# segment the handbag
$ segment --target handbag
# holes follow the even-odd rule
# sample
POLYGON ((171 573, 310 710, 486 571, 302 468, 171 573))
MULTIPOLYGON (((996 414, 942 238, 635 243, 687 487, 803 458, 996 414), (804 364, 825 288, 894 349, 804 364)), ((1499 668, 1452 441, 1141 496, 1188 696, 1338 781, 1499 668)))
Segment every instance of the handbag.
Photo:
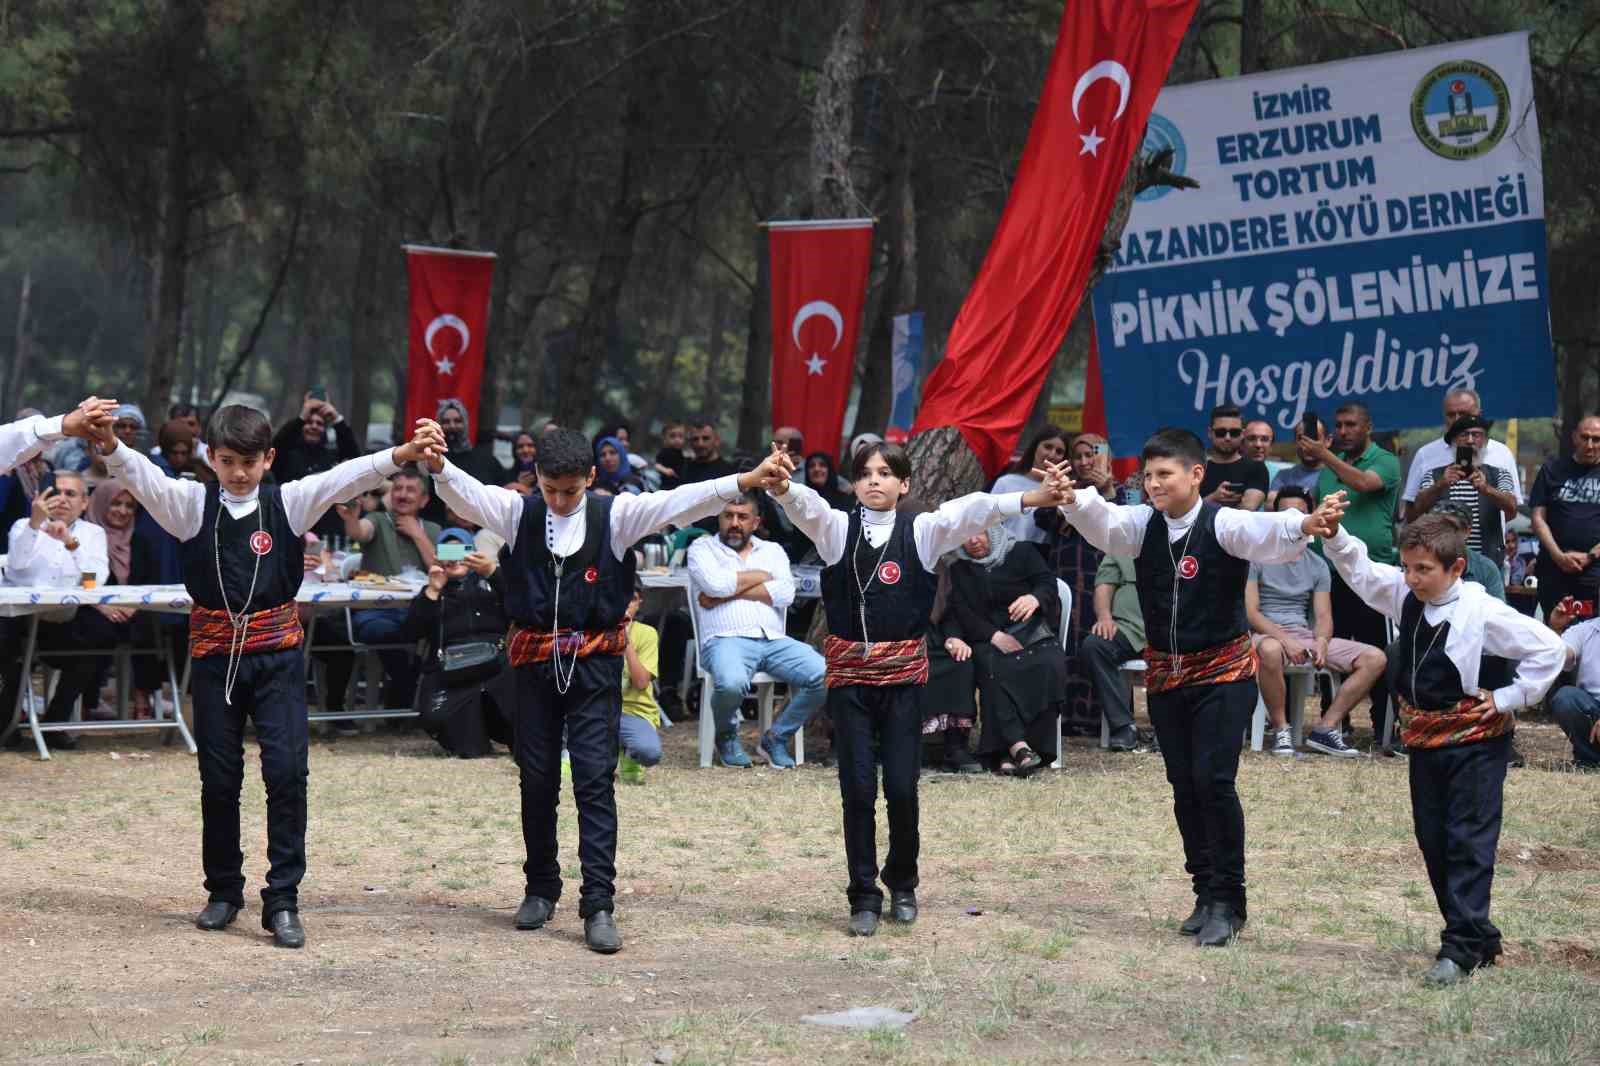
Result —
POLYGON ((444 642, 443 619, 443 599, 441 594, 440 614, 438 630, 437 659, 443 684, 448 687, 475 684, 489 679, 499 673, 504 664, 504 641, 467 641, 446 647, 444 642))
POLYGON ((1058 638, 1052 627, 1041 617, 1042 611, 1036 610, 1030 618, 1007 627, 1005 631, 1025 649, 1041 643, 1054 643, 1058 638))

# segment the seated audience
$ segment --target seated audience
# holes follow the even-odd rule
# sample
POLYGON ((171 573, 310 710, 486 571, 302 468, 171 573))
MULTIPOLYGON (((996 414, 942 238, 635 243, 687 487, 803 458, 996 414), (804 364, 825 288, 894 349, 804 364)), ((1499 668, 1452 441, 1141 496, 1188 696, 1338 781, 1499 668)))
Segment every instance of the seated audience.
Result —
POLYGON ((747 494, 727 502, 718 518, 718 534, 697 538, 687 551, 692 593, 697 604, 701 659, 712 688, 711 707, 715 722, 717 762, 728 767, 749 767, 752 761, 737 737, 737 716, 755 672, 767 673, 788 685, 789 700, 769 731, 760 738, 760 746, 776 769, 795 767, 789 741, 809 721, 824 701, 824 660, 815 649, 786 635, 781 612, 793 602, 795 589, 788 558, 779 546, 755 535, 760 526, 756 504, 747 494))
MULTIPOLYGON (((10 531, 5 577, 7 585, 73 589, 83 585, 86 576, 96 584, 105 583, 109 572, 106 532, 84 517, 89 495, 82 474, 56 471, 51 484, 41 488, 32 501, 29 517, 17 520, 10 531)), ((67 721, 80 696, 84 698, 86 711, 97 706, 101 662, 91 657, 52 658, 48 653, 116 643, 114 634, 108 638, 109 623, 99 612, 68 607, 39 624, 37 645, 45 661, 62 671, 43 718, 47 722, 67 721)), ((14 694, 25 680, 21 676, 21 656, 26 620, 17 619, 6 625, 4 680, 6 694, 14 694)), ((77 745, 69 733, 47 733, 50 745, 69 750, 77 745)))
POLYGON ((840 488, 838 472, 831 456, 825 452, 817 451, 806 456, 803 466, 803 475, 806 485, 816 492, 834 509, 849 512, 856 504, 854 493, 840 488))
POLYGON ((654 468, 661 480, 661 488, 666 491, 681 485, 686 462, 685 448, 687 441, 687 425, 679 421, 667 421, 662 427, 661 446, 655 457, 654 468))
POLYGON ((1600 590, 1600 415, 1589 415, 1580 420, 1572 433, 1571 454, 1554 456, 1540 468, 1529 496, 1532 528, 1542 547, 1535 568, 1540 608, 1548 618, 1559 601, 1571 596, 1594 603, 1600 590))
MULTIPOLYGON (((1572 684, 1557 685, 1550 698, 1549 705, 1555 718, 1571 744, 1575 769, 1581 772, 1600 773, 1600 616, 1580 621, 1574 612, 1559 604, 1549 617, 1550 627, 1561 636, 1566 646, 1565 671, 1577 671, 1572 684)), ((1563 601, 1570 608, 1570 601, 1563 601)))
MULTIPOLYGON (((1039 487, 1042 476, 1034 472, 1044 469, 1044 464, 1061 463, 1069 453, 1068 434, 1053 425, 1045 425, 1033 435, 1010 470, 995 480, 990 490, 994 493, 1027 492, 1039 487)), ((1034 520, 1034 511, 1025 512, 1007 519, 1005 523, 1014 541, 1042 543, 1048 539, 1049 532, 1034 520)))
MULTIPOLYGON (((104 531, 107 547, 108 569, 107 585, 149 585, 162 583, 161 545, 143 534, 137 524, 140 508, 134 496, 116 478, 101 483, 90 496, 86 512, 88 519, 104 531)), ((160 689, 165 680, 162 662, 154 656, 136 656, 132 665, 134 679, 133 718, 150 718, 150 694, 160 689)), ((106 645, 129 641, 143 643, 142 634, 134 633, 132 623, 136 612, 129 608, 97 604, 94 609, 110 627, 101 633, 99 643, 106 645)), ((171 627, 158 625, 157 630, 165 636, 171 627)))
MULTIPOLYGON (((271 473, 281 485, 330 470, 339 463, 358 457, 360 450, 352 427, 331 404, 306 392, 299 417, 285 421, 273 438, 274 457, 271 473), (330 447, 325 439, 331 427, 335 443, 330 447)), ((331 511, 319 519, 311 531, 325 538, 341 533, 339 517, 331 511)))
POLYGON ((1131 686, 1121 669, 1122 664, 1142 657, 1146 641, 1133 557, 1105 555, 1096 571, 1093 595, 1093 627, 1078 645, 1076 660, 1078 669, 1092 686, 1095 698, 1104 716, 1108 733, 1108 749, 1113 752, 1133 752, 1141 749, 1141 739, 1135 726, 1131 686))
MULTIPOLYGON (((1387 666, 1384 650, 1364 643, 1332 637, 1331 572, 1323 557, 1307 551, 1292 563, 1251 564, 1244 601, 1260 666, 1258 681, 1273 737, 1272 753, 1285 756, 1294 755, 1292 732, 1287 722, 1285 665, 1291 664, 1311 665, 1347 675, 1338 692, 1307 737, 1306 747, 1339 758, 1356 758, 1360 753, 1345 743, 1340 724, 1357 702, 1366 697, 1387 666)), ((1313 509, 1310 497, 1304 490, 1291 486, 1279 491, 1274 510, 1297 510, 1308 514, 1313 509)), ((1379 729, 1380 714, 1373 714, 1375 729, 1379 729)))
POLYGON ((1012 541, 1005 524, 998 524, 964 542, 951 569, 950 604, 958 636, 972 648, 983 715, 978 754, 1000 773, 1026 777, 1056 758, 1055 726, 1067 680, 1067 665, 1051 620, 1059 618, 1060 606, 1054 577, 1037 553, 1012 541))
POLYGON ((644 491, 643 482, 630 463, 626 444, 615 436, 600 437, 594 444, 595 460, 595 479, 593 488, 615 494, 638 494, 644 491))
POLYGON ((524 495, 531 495, 537 491, 537 441, 531 432, 525 430, 518 432, 513 441, 513 460, 510 472, 512 478, 504 487, 524 495))
MULTIPOLYGON (((474 551, 459 561, 434 562, 428 570, 428 583, 406 610, 402 633, 405 639, 427 641, 415 703, 423 728, 447 750, 464 759, 491 754, 491 741, 511 745, 516 696, 510 664, 501 650, 508 627, 496 558, 474 551), (446 651, 453 651, 465 660, 453 666, 446 651)), ((447 534, 439 545, 464 541, 447 534)))
POLYGON ((951 554, 938 563, 938 585, 927 637, 929 668, 928 682, 919 688, 918 699, 922 709, 923 765, 927 769, 935 765, 950 773, 981 773, 985 770, 970 750, 970 733, 977 720, 976 679, 971 646, 953 633, 949 607, 951 554))
POLYGON ((636 577, 634 591, 625 616, 627 642, 624 649, 621 714, 618 737, 620 752, 618 772, 624 783, 643 783, 643 768, 657 765, 663 756, 660 738, 661 711, 653 692, 659 664, 659 636, 654 628, 638 620, 638 614, 643 602, 643 586, 636 577))
POLYGON ((1503 561, 1504 524, 1517 516, 1517 503, 1514 480, 1510 471, 1484 462, 1487 432, 1493 423, 1478 416, 1466 416, 1457 420, 1445 434, 1445 442, 1458 452, 1470 448, 1471 462, 1464 462, 1454 454, 1450 463, 1428 470, 1420 480, 1416 498, 1407 505, 1406 518, 1408 522, 1438 507, 1445 499, 1464 508, 1470 519, 1467 544, 1471 550, 1484 554, 1497 564, 1503 561))

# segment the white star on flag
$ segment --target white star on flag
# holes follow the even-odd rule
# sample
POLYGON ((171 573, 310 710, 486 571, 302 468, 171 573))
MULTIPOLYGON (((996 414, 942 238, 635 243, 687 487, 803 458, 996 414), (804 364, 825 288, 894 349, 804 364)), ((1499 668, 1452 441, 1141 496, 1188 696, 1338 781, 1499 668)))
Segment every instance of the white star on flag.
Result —
POLYGON ((448 356, 441 359, 435 360, 436 372, 442 375, 453 374, 454 368, 454 363, 448 356))
POLYGON ((1098 157, 1098 147, 1107 139, 1098 135, 1097 126, 1087 134, 1079 134, 1080 139, 1083 143, 1079 155, 1089 154, 1098 157))
POLYGON ((826 360, 821 359, 816 353, 814 353, 806 362, 808 370, 808 376, 812 375, 816 375, 820 376, 823 372, 826 365, 826 360))

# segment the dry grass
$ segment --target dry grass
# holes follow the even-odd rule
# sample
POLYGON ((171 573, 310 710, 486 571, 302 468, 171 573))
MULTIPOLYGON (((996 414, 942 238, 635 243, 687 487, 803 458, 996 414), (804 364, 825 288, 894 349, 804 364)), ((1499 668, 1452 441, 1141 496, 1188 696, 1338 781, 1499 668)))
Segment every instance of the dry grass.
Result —
MULTIPOLYGON (((197 777, 192 758, 143 738, 98 737, 44 765, 24 754, 0 754, 0 1005, 0 1061, 132 1063, 220 1062, 645 1063, 666 1049, 676 1063, 1256 1062, 1261 1063, 1590 1063, 1600 1060, 1600 949, 1590 925, 1600 883, 1600 779, 1529 769, 1512 772, 1494 913, 1508 940, 1507 964, 1445 994, 1418 988, 1440 925, 1410 833, 1403 765, 1248 757, 1240 777, 1250 828, 1251 926, 1232 950, 1199 952, 1174 932, 1189 902, 1159 756, 1108 757, 1075 747, 1069 773, 1030 780, 923 778, 923 921, 864 942, 846 939, 837 779, 817 767, 790 774, 692 770, 691 729, 670 732, 668 762, 641 788, 621 788, 620 919, 628 947, 610 960, 583 951, 573 884, 550 929, 518 934, 509 924, 523 884, 515 770, 507 758, 462 762, 434 756, 424 740, 375 738, 313 746, 309 875, 301 898, 311 946, 299 954, 271 949, 255 901, 228 934, 202 934, 189 923, 199 904, 197 777), (906 1032, 841 1033, 800 1024, 801 1014, 878 1004, 917 1012, 906 1032), (111 760, 111 749, 154 757, 111 760)), ((258 889, 265 847, 260 781, 246 784, 247 872, 258 889)), ((1536 725, 1521 740, 1536 762, 1559 755, 1559 734, 1536 725)), ((563 797, 563 862, 576 882, 575 823, 563 797)))

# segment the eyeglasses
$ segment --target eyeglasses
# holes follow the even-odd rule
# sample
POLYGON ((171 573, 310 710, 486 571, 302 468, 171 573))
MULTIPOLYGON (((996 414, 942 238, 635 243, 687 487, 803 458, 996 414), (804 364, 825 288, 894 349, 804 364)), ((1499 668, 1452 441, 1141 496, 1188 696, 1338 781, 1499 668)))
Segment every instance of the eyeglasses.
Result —
POLYGON ((1243 436, 1243 429, 1238 427, 1232 428, 1214 427, 1210 430, 1213 436, 1229 438, 1236 438, 1243 436))

